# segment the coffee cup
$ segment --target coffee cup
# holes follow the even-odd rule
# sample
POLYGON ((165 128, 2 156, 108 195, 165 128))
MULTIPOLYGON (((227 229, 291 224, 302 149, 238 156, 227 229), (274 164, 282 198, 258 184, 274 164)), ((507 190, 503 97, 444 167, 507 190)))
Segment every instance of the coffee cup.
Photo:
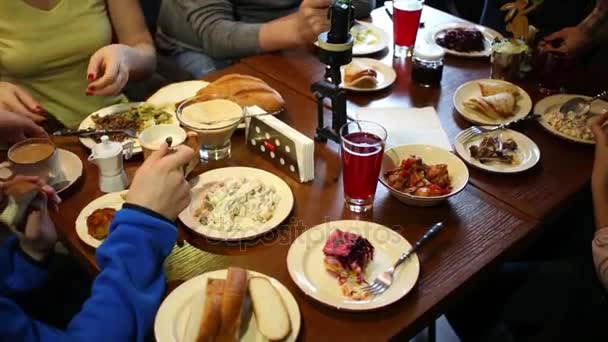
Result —
POLYGON ((39 177, 50 184, 62 182, 65 178, 61 169, 57 148, 51 140, 43 138, 30 138, 22 141, 14 145, 9 149, 7 154, 9 160, 12 164, 12 170, 16 175, 35 176, 39 177))
MULTIPOLYGON (((139 140, 142 147, 144 159, 148 158, 150 154, 159 149, 162 143, 166 142, 167 138, 171 138, 171 146, 173 147, 184 144, 196 151, 198 151, 200 147, 200 140, 198 134, 194 132, 187 132, 179 126, 170 124, 162 124, 149 127, 143 130, 139 136, 139 140)), ((198 164, 199 159, 197 155, 188 165, 186 169, 188 173, 194 169, 198 164)))

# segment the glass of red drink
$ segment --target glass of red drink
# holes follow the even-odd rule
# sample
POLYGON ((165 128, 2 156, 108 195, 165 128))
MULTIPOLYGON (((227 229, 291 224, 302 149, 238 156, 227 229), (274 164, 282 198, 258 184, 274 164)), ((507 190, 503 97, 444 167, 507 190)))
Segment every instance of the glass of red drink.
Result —
POLYGON ((378 181, 387 134, 387 130, 379 124, 367 121, 353 121, 346 124, 340 129, 343 182, 345 197, 345 202, 349 209, 354 212, 362 212, 371 210, 378 181))
POLYGON ((393 15, 394 37, 394 46, 393 55, 396 57, 406 57, 412 53, 416 40, 417 34, 420 22, 420 19, 424 1, 418 0, 395 0, 393 3, 393 15))
POLYGON ((560 52, 552 51, 546 51, 542 49, 539 49, 537 59, 536 67, 539 84, 539 90, 544 95, 549 95, 557 93, 563 93, 566 91, 565 86, 568 82, 570 73, 573 72, 574 61, 571 56, 560 52))

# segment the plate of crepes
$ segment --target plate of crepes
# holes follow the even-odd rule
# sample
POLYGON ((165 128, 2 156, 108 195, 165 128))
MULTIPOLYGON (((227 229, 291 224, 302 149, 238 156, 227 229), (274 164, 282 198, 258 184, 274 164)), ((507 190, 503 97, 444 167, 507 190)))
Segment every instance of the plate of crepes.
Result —
POLYGON ((564 94, 547 97, 539 101, 534 108, 534 113, 540 115, 539 123, 548 131, 553 134, 569 141, 586 144, 595 144, 595 139, 590 126, 595 117, 603 113, 608 111, 608 102, 600 100, 592 101, 590 109, 587 113, 577 115, 573 113, 561 113, 559 108, 567 101, 575 97, 581 97, 588 100, 590 96, 564 94))
POLYGON ((414 286, 418 278, 420 266, 417 255, 413 255, 396 271, 393 285, 385 292, 378 296, 372 296, 361 290, 380 274, 390 268, 401 254, 411 247, 407 240, 390 228, 375 223, 364 221, 344 220, 323 223, 307 230, 292 243, 287 256, 288 271, 293 280, 306 295, 322 303, 340 310, 353 311, 375 310, 394 303, 406 295, 414 286))
POLYGON ((126 200, 126 191, 115 192, 106 194, 90 202, 79 214, 76 220, 76 230, 77 234, 82 241, 93 248, 98 248, 108 235, 110 224, 114 217, 116 212, 121 209, 126 200))
POLYGON ((247 342, 268 341, 280 341, 291 342, 297 339, 301 324, 301 315, 296 300, 286 287, 277 280, 260 273, 235 267, 227 269, 204 273, 185 282, 171 292, 161 305, 156 316, 154 326, 155 337, 158 342, 237 341, 247 342))
POLYGON ((466 120, 475 124, 488 125, 497 125, 506 123, 523 118, 529 114, 532 108, 532 101, 529 95, 521 88, 509 82, 499 80, 485 79, 468 82, 460 86, 456 91, 453 98, 454 105, 457 110, 466 120))
POLYGON ((403 203, 415 206, 431 206, 439 204, 448 198, 455 195, 464 189, 468 182, 469 174, 466 165, 456 156, 450 152, 441 148, 429 145, 412 144, 396 146, 385 151, 382 162, 380 176, 381 183, 389 189, 390 193, 403 203))
POLYGON ((464 57, 486 57, 490 56, 492 42, 498 38, 503 38, 499 32, 480 25, 461 23, 448 23, 429 29, 426 38, 427 42, 441 46, 449 54, 464 57))
POLYGON ((371 54, 384 50, 388 45, 389 39, 386 33, 380 28, 370 23, 359 21, 357 21, 351 28, 350 32, 354 40, 354 43, 352 52, 354 56, 358 56, 371 54))
MULTIPOLYGON (((144 129, 154 125, 165 124, 179 124, 174 114, 169 112, 162 108, 143 102, 130 102, 132 103, 117 104, 102 109, 87 116, 81 123, 78 129, 133 129, 138 136, 144 129)), ((109 134, 110 140, 121 142, 127 142, 131 140, 134 142, 133 153, 141 153, 142 148, 137 138, 131 138, 122 133, 109 134)), ((93 138, 85 137, 80 138, 82 144, 91 149, 100 141, 93 138)), ((100 139, 101 135, 95 138, 100 139)))
POLYGON ((353 58, 351 63, 341 67, 342 75, 342 79, 341 88, 356 92, 372 92, 385 89, 393 84, 396 80, 397 76, 395 70, 390 66, 386 65, 379 61, 368 58, 353 58))
POLYGON ((190 180, 192 196, 191 204, 179 215, 180 220, 188 227, 199 234, 212 239, 228 241, 235 241, 255 238, 277 227, 290 215, 294 202, 293 194, 287 183, 277 176, 259 169, 243 167, 226 167, 212 170, 204 173, 190 180))
POLYGON ((488 133, 481 134, 467 141, 463 141, 462 137, 467 131, 465 130, 458 134, 454 146, 456 151, 461 158, 468 164, 480 169, 496 173, 516 173, 525 171, 535 166, 540 159, 540 150, 536 144, 528 137, 514 130, 506 129, 488 133))
MULTIPOLYGON (((281 95, 274 89, 261 79, 252 76, 239 74, 227 74, 210 83, 203 81, 190 81, 175 83, 162 88, 149 98, 147 102, 155 104, 175 114, 176 108, 184 101, 196 96, 202 101, 219 97, 224 97, 244 107, 248 107, 257 106, 267 113, 275 115, 284 110, 285 103, 281 95)), ((246 124, 242 123, 239 127, 244 128, 246 124)))

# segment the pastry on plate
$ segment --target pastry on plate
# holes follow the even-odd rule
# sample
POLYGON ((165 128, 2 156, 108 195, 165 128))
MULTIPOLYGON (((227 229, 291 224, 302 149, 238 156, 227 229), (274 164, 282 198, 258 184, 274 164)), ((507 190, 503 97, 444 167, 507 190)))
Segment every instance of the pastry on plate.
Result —
POLYGON ((109 232, 109 228, 110 224, 114 217, 116 210, 112 208, 101 208, 97 209, 87 217, 86 221, 88 233, 93 237, 98 240, 102 240, 106 238, 109 232))
POLYGON ((345 75, 344 76, 344 82, 347 86, 356 88, 371 89, 375 88, 378 83, 377 75, 378 77, 377 71, 370 67, 364 64, 357 61, 353 61, 344 68, 345 75))
POLYGON ((464 106, 488 117, 495 120, 500 120, 507 119, 515 115, 516 107, 516 97, 511 93, 502 92, 500 93, 488 96, 479 96, 468 99, 464 102, 464 106))
POLYGON ((478 83, 482 96, 490 96, 502 93, 507 93, 511 94, 515 97, 519 96, 519 92, 516 86, 511 84, 491 82, 486 82, 482 81, 478 83))

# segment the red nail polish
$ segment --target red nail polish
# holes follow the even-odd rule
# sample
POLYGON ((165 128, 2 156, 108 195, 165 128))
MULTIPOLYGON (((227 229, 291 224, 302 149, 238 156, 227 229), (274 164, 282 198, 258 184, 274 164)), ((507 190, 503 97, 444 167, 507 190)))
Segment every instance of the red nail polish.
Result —
POLYGON ((86 95, 87 96, 91 96, 92 94, 92 92, 87 90, 86 95))
POLYGON ((95 75, 93 73, 89 73, 91 74, 88 74, 88 81, 93 81, 95 79, 95 75))
POLYGON ((88 91, 92 91, 96 89, 95 88, 94 86, 89 86, 88 89, 88 91))

